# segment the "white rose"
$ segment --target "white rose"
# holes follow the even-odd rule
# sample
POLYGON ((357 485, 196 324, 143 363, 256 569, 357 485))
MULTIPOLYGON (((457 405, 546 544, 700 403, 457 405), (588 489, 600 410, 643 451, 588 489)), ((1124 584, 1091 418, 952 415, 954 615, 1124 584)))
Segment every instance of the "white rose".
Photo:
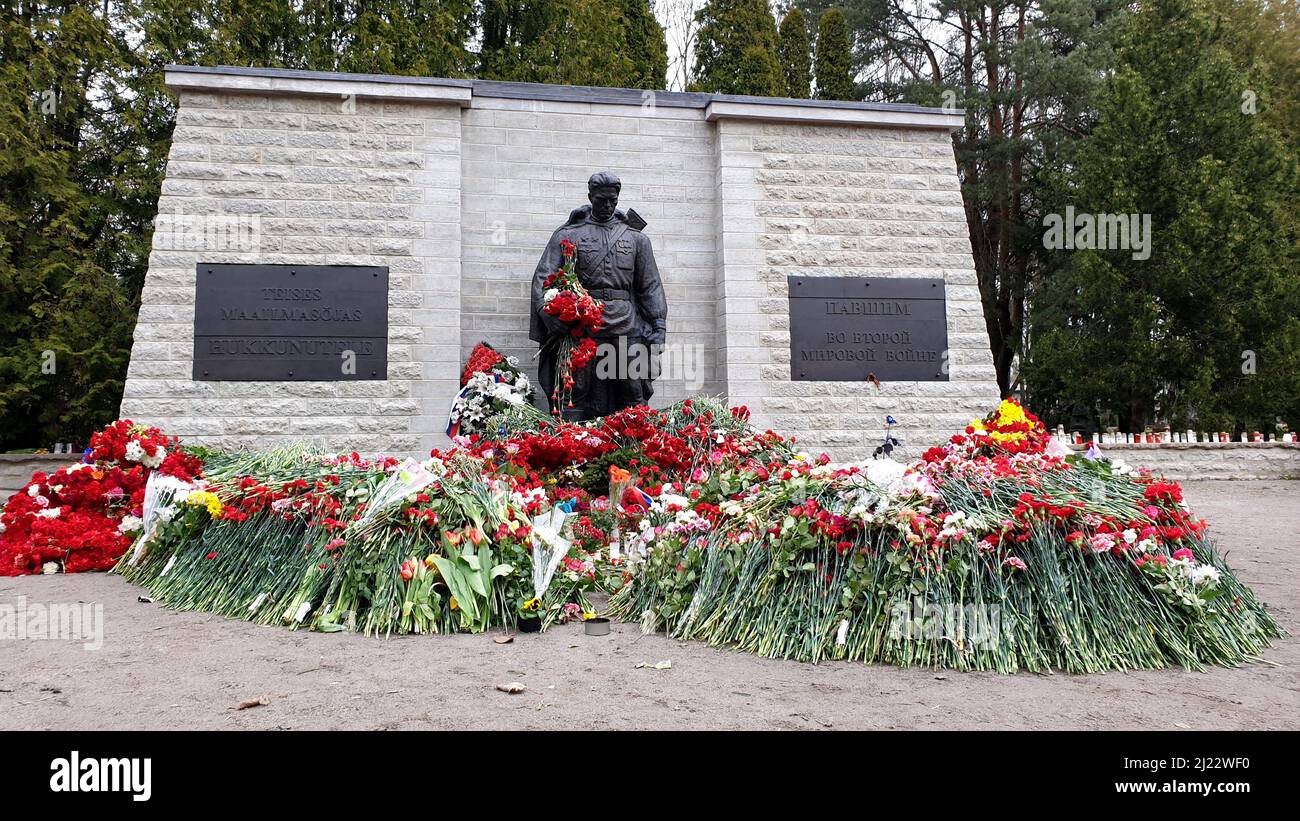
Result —
POLYGON ((1214 585, 1218 583, 1221 577, 1220 571, 1209 565, 1200 565, 1190 571, 1188 575, 1194 586, 1198 587, 1214 585))
POLYGON ((125 450, 125 458, 129 461, 139 463, 143 463, 146 457, 144 449, 140 444, 138 440, 132 440, 127 443, 125 450))
POLYGON ((148 456, 142 461, 147 468, 154 469, 158 468, 165 459, 167 452, 162 446, 158 446, 152 456, 148 456))

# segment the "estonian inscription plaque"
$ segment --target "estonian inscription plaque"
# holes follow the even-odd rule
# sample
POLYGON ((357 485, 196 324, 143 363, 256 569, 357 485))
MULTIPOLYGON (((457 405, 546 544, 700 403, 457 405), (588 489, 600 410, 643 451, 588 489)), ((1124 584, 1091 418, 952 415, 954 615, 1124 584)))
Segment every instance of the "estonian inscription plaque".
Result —
POLYGON ((387 379, 388 271, 386 267, 346 266, 198 264, 195 301, 193 379, 197 381, 315 381, 382 380, 387 379))
POLYGON ((943 278, 905 278, 789 277, 791 348, 791 379, 795 381, 866 381, 872 373, 880 381, 948 381, 946 304, 943 278))

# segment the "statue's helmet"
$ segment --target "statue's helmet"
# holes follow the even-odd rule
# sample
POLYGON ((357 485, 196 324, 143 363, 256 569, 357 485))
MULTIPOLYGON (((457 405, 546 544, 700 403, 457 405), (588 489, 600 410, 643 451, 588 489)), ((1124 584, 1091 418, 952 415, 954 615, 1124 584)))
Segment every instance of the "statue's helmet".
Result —
POLYGON ((603 171, 593 174, 588 181, 588 189, 590 193, 602 188, 612 188, 617 192, 621 192, 621 181, 619 177, 611 172, 607 171, 603 171))

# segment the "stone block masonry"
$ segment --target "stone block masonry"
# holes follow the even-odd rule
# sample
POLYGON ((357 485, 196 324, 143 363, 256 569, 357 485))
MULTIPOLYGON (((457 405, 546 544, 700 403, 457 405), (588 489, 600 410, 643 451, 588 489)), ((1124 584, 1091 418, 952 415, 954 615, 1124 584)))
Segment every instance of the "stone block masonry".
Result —
POLYGON ((669 339, 689 368, 656 382, 655 406, 696 394, 722 394, 751 407, 757 424, 795 435, 804 446, 844 459, 866 457, 882 435, 884 414, 894 414, 909 450, 936 443, 998 400, 966 233, 950 136, 962 114, 916 107, 275 70, 170 66, 166 80, 178 99, 178 113, 121 414, 199 443, 236 449, 304 439, 334 448, 419 453, 447 443, 442 431, 465 355, 484 339, 533 370, 534 344, 527 340, 528 288, 546 239, 586 197, 585 178, 606 168, 624 179, 621 204, 645 217, 670 301, 669 339), (388 266, 390 273, 387 380, 327 382, 197 382, 192 380, 194 272, 198 263, 388 266), (790 382, 787 276, 942 277, 947 285, 948 382, 790 382), (174 230, 195 218, 216 232, 174 230))
MULTIPOLYGON (((1120 460, 1135 468, 1149 469, 1153 474, 1180 481, 1207 479, 1255 480, 1300 479, 1300 443, 1225 443, 1103 444, 1099 446, 1106 457, 1120 460)), ((1081 453, 1087 447, 1069 446, 1081 453)))
POLYGON ((34 473, 39 472, 50 474, 63 467, 80 461, 79 455, 65 454, 64 455, 47 454, 0 454, 0 508, 12 494, 18 492, 30 482, 34 473))

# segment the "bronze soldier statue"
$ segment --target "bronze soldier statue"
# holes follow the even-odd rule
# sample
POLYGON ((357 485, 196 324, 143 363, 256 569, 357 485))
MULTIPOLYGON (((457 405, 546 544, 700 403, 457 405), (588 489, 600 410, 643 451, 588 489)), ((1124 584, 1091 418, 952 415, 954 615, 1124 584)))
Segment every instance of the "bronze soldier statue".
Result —
MULTIPOLYGON (((561 242, 566 239, 576 247, 576 274, 591 296, 604 304, 602 328, 593 335, 599 347, 596 357, 582 370, 574 373, 573 407, 559 409, 567 419, 594 419, 631 406, 647 403, 653 394, 650 347, 664 345, 666 333, 667 302, 649 238, 640 231, 645 224, 633 211, 626 213, 616 209, 622 182, 611 172, 598 172, 588 180, 589 205, 573 210, 567 222, 553 233, 535 271, 532 285, 530 339, 539 343, 570 331, 569 325, 543 311, 544 281, 564 264, 561 242)), ((550 403, 556 380, 556 346, 543 344, 539 365, 539 380, 550 403)))

